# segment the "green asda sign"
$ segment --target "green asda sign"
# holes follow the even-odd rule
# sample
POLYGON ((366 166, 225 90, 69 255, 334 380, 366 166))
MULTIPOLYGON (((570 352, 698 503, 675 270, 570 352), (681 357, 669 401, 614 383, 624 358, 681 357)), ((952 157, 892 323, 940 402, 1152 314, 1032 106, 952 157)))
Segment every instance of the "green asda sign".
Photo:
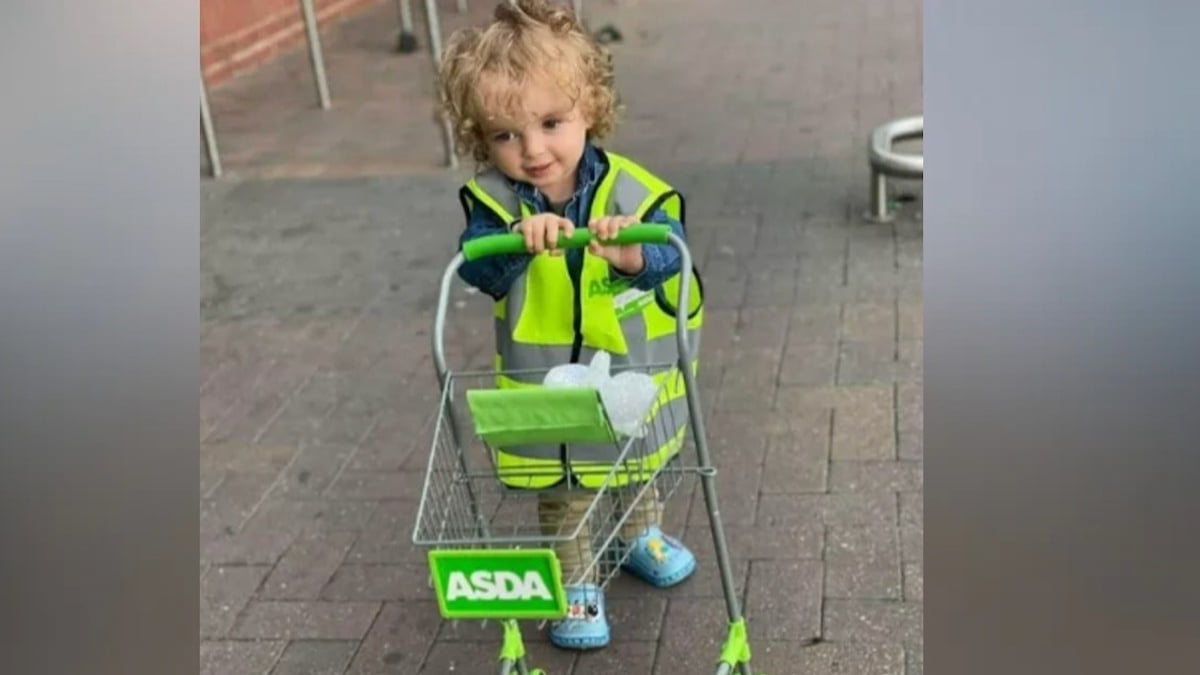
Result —
POLYGON ((442 615, 446 618, 562 618, 566 612, 566 598, 562 585, 560 567, 553 551, 548 549, 506 550, 435 550, 429 552, 429 562, 442 615))

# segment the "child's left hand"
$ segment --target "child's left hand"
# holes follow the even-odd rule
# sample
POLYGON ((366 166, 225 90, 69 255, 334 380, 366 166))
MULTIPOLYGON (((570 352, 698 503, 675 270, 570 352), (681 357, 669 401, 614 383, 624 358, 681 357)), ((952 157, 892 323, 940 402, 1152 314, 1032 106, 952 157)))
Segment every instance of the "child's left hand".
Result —
POLYGON ((631 216, 607 216, 591 220, 588 228, 596 237, 589 245, 588 249, 592 254, 605 258, 612 267, 629 276, 639 274, 644 268, 644 259, 641 244, 623 245, 602 245, 599 240, 608 240, 616 237, 620 230, 638 223, 638 218, 631 216))

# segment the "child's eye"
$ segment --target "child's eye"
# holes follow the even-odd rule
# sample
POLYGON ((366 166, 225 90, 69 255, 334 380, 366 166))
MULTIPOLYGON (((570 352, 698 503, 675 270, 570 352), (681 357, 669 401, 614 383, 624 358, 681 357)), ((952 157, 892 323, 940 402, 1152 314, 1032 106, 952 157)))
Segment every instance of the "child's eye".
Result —
POLYGON ((562 120, 555 118, 554 118, 543 121, 543 128, 547 130, 553 130, 561 124, 562 120))
POLYGON ((498 143, 502 143, 510 140, 515 136, 510 132, 498 132, 492 136, 493 141, 498 143))

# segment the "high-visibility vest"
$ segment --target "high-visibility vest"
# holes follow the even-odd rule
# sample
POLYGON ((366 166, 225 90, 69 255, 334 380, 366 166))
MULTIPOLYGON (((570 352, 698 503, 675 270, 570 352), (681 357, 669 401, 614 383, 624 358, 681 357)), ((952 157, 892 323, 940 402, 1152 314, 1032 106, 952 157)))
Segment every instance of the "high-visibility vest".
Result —
MULTIPOLYGON (((677 366, 676 315, 680 275, 674 275, 654 290, 641 292, 624 281, 610 279, 609 262, 584 250, 579 284, 572 283, 565 256, 537 255, 494 307, 497 386, 503 388, 539 386, 546 370, 563 363, 587 363, 598 349, 610 353, 613 367, 671 365, 654 374, 661 391, 649 428, 655 432, 635 444, 615 479, 619 485, 640 479, 675 456, 684 442, 688 417, 685 385, 677 366)), ((510 487, 544 489, 561 483, 570 473, 583 487, 596 488, 604 482, 620 452, 615 444, 571 444, 494 448, 499 479, 510 487)), ((685 210, 682 196, 663 181, 633 161, 607 151, 608 169, 598 182, 589 216, 634 215, 641 221, 659 207, 682 224, 685 210)), ((461 189, 460 196, 467 213, 485 207, 507 226, 535 213, 531 205, 522 200, 494 167, 476 176, 461 189)), ((697 275, 693 271, 688 324, 693 373, 697 367, 698 338, 703 319, 702 292, 697 275)))

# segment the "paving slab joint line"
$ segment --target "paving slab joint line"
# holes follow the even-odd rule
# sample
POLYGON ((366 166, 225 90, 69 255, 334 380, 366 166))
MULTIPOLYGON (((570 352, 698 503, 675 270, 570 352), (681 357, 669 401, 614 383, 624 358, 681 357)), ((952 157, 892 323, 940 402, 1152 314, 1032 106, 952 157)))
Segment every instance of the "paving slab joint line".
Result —
POLYGON ((821 590, 818 602, 819 607, 818 616, 818 629, 816 639, 818 641, 823 641, 826 633, 826 590, 828 586, 827 579, 828 575, 827 552, 829 540, 830 525, 823 525, 822 532, 821 561, 822 559, 821 590))
POLYGON ((899 394, 900 382, 892 382, 893 406, 892 425, 893 441, 893 461, 900 461, 900 456, 901 439, 900 436, 900 398, 899 394))
POLYGON ((311 382, 318 372, 314 368, 307 376, 304 381, 295 388, 279 406, 266 422, 259 428, 251 442, 255 445, 259 444, 262 439, 276 420, 291 403, 311 382))
MULTIPOLYGON (((232 401, 227 405, 223 411, 216 416, 208 432, 200 439, 202 444, 207 442, 210 437, 220 428, 220 424, 237 409, 242 401, 239 396, 234 396, 232 401)), ((266 375, 265 370, 259 372, 252 383, 247 388, 249 395, 253 395, 258 389, 266 375)), ((266 365, 271 366, 275 365, 277 359, 269 359, 266 365)))
MULTIPOLYGON (((300 449, 298 445, 295 451, 285 465, 278 473, 256 502, 247 515, 239 525, 239 530, 245 526, 257 513, 262 505, 283 481, 286 474, 297 462, 300 455, 300 449)), ((297 389, 297 391, 301 388, 307 385, 314 375, 310 374, 308 378, 297 389)), ((292 397, 289 397, 288 401, 281 406, 280 411, 276 411, 276 416, 290 402, 292 397)))
MULTIPOLYGON (((356 645, 349 657, 343 670, 343 674, 349 673, 352 666, 360 653, 368 635, 369 636, 382 615, 387 602, 380 602, 377 611, 360 640, 358 640, 356 645)), ((426 653, 418 667, 423 668, 428 654, 428 650, 432 649, 432 641, 431 646, 427 648, 426 653)))
POLYGON ((354 446, 340 465, 331 480, 321 491, 321 496, 327 498, 330 491, 355 459, 365 441, 378 425, 379 421, 377 416, 368 424, 366 428, 359 436, 356 440, 354 446))

